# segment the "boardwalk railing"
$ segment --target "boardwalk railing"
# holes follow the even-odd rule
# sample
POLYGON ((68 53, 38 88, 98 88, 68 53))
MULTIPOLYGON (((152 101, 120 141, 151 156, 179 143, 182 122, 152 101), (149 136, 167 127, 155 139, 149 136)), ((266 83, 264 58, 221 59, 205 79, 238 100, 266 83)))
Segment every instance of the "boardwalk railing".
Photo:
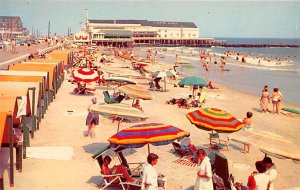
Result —
MULTIPOLYGON (((27 60, 29 58, 30 54, 27 54, 23 55, 19 57, 13 59, 0 63, 0 70, 6 70, 9 65, 23 61, 27 60)), ((60 48, 64 46, 64 43, 60 44, 58 44, 54 46, 39 50, 38 54, 39 53, 41 55, 49 52, 56 49, 60 48)))

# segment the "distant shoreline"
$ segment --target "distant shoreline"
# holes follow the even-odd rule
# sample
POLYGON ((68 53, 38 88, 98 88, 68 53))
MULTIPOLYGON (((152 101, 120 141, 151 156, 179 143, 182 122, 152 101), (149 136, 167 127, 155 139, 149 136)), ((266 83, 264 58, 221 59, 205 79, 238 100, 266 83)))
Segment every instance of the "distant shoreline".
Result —
POLYGON ((203 47, 207 48, 214 47, 224 47, 243 48, 300 48, 300 45, 294 45, 276 44, 203 44, 197 45, 189 44, 191 45, 184 44, 186 45, 178 44, 134 44, 133 47, 182 47, 180 46, 189 47, 203 47))

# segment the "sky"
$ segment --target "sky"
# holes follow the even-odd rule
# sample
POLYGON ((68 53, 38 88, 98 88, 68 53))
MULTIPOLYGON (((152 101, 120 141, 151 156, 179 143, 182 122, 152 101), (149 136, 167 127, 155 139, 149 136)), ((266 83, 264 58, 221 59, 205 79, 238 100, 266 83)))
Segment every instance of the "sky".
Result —
POLYGON ((43 35, 47 34, 49 20, 51 24, 51 34, 66 35, 70 26, 72 33, 78 32, 81 27, 80 22, 86 22, 87 12, 90 19, 138 19, 169 21, 194 22, 200 30, 200 37, 225 37, 248 38, 300 38, 300 1, 231 1, 227 0, 219 1, 179 0, 175 1, 167 0, 163 1, 155 0, 133 0, 129 1, 123 0, 48 0, 0 0, 0 16, 20 16, 24 26, 31 30, 39 30, 43 35))

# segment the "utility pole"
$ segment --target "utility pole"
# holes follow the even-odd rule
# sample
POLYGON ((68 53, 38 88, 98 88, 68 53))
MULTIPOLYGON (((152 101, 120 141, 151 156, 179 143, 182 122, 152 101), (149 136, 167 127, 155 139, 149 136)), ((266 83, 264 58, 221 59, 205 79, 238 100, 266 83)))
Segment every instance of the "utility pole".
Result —
POLYGON ((48 23, 48 38, 50 38, 50 20, 48 23))

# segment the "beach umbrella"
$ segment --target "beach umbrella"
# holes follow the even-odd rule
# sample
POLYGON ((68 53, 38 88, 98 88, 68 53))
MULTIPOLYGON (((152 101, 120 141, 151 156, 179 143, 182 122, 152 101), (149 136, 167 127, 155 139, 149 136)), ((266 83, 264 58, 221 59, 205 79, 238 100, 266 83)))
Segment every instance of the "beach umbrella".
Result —
POLYGON ((126 83, 124 82, 131 84, 136 84, 136 81, 133 80, 126 77, 110 77, 105 80, 108 82, 113 82, 126 83))
POLYGON ((154 73, 153 73, 152 77, 154 78, 159 77, 163 77, 164 79, 164 83, 165 89, 166 91, 166 77, 172 77, 176 76, 176 73, 172 70, 160 70, 162 71, 157 71, 154 73))
POLYGON ((90 82, 97 81, 99 80, 99 76, 98 73, 97 73, 92 69, 84 68, 80 68, 82 69, 75 70, 72 75, 74 79, 78 82, 86 82, 86 83, 90 82))
POLYGON ((143 119, 147 119, 148 117, 144 112, 138 109, 133 107, 126 104, 98 104, 96 105, 91 105, 91 110, 96 112, 104 116, 110 116, 117 117, 121 118, 118 123, 118 132, 119 130, 120 124, 124 119, 139 120, 143 119))
POLYGON ((150 65, 148 64, 150 63, 146 63, 140 62, 135 65, 142 67, 150 65))
POLYGON ((118 88, 119 92, 126 94, 131 98, 136 99, 150 100, 154 98, 153 97, 148 90, 148 89, 144 87, 139 85, 135 85, 129 84, 130 85, 125 85, 118 88))
POLYGON ((249 129, 251 130, 246 130, 240 131, 236 133, 230 134, 229 137, 231 140, 252 145, 256 147, 266 154, 277 158, 284 159, 290 159, 297 163, 300 163, 300 146, 297 144, 286 138, 271 132, 253 129, 249 129))
MULTIPOLYGON (((206 87, 207 85, 207 83, 203 78, 195 76, 189 76, 187 77, 186 77, 179 82, 178 84, 181 85, 187 85, 198 86, 202 86, 206 87)), ((192 93, 194 98, 194 86, 193 88, 193 92, 192 93)))
POLYGON ((108 139, 112 147, 116 147, 121 146, 127 148, 138 148, 142 147, 147 144, 148 146, 148 151, 150 154, 150 149, 149 144, 156 146, 166 145, 171 143, 176 140, 180 140, 184 137, 189 135, 189 133, 171 125, 167 125, 160 123, 145 123, 141 124, 135 125, 121 131, 120 131, 108 139))
POLYGON ((229 113, 220 109, 207 107, 207 108, 200 109, 186 114, 187 117, 190 121, 193 124, 197 127, 204 130, 212 131, 214 130, 218 132, 226 132, 228 133, 237 131, 243 128, 245 125, 229 113))

